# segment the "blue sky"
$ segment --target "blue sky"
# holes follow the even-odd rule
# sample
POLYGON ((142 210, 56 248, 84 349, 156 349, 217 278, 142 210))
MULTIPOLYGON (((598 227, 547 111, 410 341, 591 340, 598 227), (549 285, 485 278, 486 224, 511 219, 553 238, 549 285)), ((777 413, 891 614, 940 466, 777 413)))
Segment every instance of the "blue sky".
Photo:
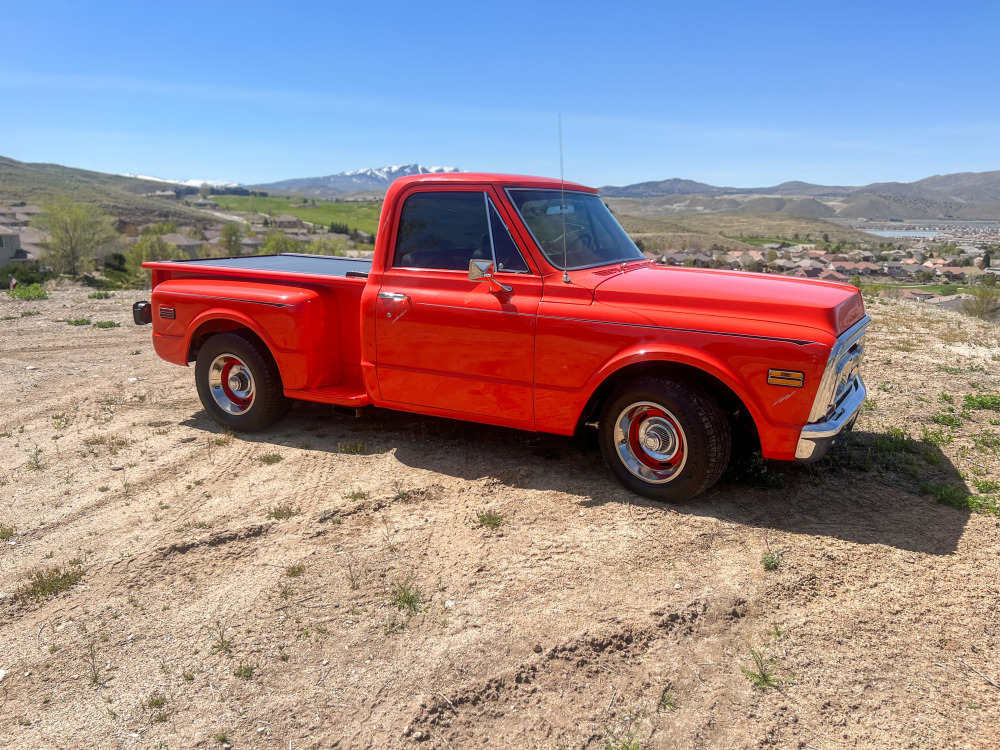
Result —
POLYGON ((103 171, 253 183, 410 162, 474 170, 559 175, 557 115, 562 114, 566 178, 598 186, 682 176, 718 185, 761 186, 797 179, 826 184, 858 184, 886 180, 910 181, 934 174, 1000 169, 1000 54, 997 50, 1000 8, 996 2, 693 2, 315 3, 207 2, 203 3, 35 2, 5 6, 0 61, 0 154, 24 161, 46 161, 103 171))

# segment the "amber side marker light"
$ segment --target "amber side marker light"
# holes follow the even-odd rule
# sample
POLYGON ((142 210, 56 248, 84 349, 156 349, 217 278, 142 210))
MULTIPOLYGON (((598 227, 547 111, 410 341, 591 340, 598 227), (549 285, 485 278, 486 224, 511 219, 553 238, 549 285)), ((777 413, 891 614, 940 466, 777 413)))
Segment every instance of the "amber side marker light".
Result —
POLYGON ((800 372, 779 370, 772 369, 768 371, 767 383, 773 385, 800 388, 804 385, 804 373, 800 372))

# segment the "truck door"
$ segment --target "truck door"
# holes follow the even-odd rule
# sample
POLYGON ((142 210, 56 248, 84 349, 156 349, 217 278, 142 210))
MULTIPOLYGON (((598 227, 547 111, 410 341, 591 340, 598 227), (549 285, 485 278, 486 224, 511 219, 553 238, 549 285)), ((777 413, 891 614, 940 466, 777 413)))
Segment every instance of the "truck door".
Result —
POLYGON ((527 265, 497 208, 496 197, 489 186, 447 186, 447 190, 422 186, 406 197, 400 212, 392 254, 382 280, 376 307, 376 370, 381 394, 385 401, 467 415, 477 415, 523 427, 534 425, 532 396, 535 318, 542 290, 541 278, 527 265), (492 292, 489 282, 469 280, 469 262, 474 259, 494 259, 497 280, 513 289, 509 292, 492 292))

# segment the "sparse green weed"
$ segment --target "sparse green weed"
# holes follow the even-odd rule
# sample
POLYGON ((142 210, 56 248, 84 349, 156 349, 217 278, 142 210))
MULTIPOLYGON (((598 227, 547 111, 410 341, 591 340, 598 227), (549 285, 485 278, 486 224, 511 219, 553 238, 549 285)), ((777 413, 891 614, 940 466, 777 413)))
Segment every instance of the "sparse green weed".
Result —
POLYGON ((99 321, 92 324, 95 328, 103 329, 107 329, 120 327, 119 323, 112 321, 99 321))
POLYGON ((766 571, 772 571, 776 570, 780 567, 782 560, 782 556, 780 551, 776 551, 768 550, 761 559, 761 564, 766 571))
POLYGON ((37 569, 29 573, 28 580, 19 591, 20 598, 38 600, 54 596, 65 591, 78 582, 83 576, 84 570, 78 565, 66 567, 54 566, 44 569, 37 569))
POLYGON ((658 706, 659 711, 664 712, 672 712, 678 710, 679 706, 678 705, 675 691, 670 688, 666 688, 662 691, 658 706))
POLYGON ((963 420, 957 415, 946 412, 940 412, 931 416, 931 421, 943 425, 956 429, 963 425, 963 420))
POLYGON ((500 513, 493 511, 484 509, 477 512, 477 522, 479 526, 490 528, 498 528, 503 522, 503 517, 500 513))
POLYGON ((949 444, 953 441, 953 436, 941 429, 930 429, 925 426, 922 429, 922 438, 923 442, 936 446, 941 446, 949 444))
MULTIPOLYGON (((973 480, 973 483, 978 492, 988 494, 1000 492, 1000 481, 987 479, 985 480, 973 480)), ((2 535, 0 535, 0 539, 3 539, 2 535)))
POLYGON ((753 669, 749 669, 741 665, 740 668, 743 673, 754 686, 761 689, 776 688, 780 686, 780 682, 776 677, 773 669, 774 659, 765 657, 764 653, 755 649, 751 646, 748 651, 753 664, 753 669))
POLYGON ((362 440, 357 441, 338 442, 338 452, 346 454, 360 454, 365 452, 368 447, 366 441, 362 440))
POLYGON ((281 505, 273 506, 268 509, 267 516, 272 519, 277 520, 286 520, 291 518, 300 514, 300 509, 291 505, 286 503, 281 505))
POLYGON ((233 639, 227 636, 228 627, 217 619, 208 629, 213 641, 212 649, 213 653, 231 653, 234 643, 233 639))
POLYGON ((282 461, 283 457, 280 453, 269 453, 261 455, 257 458, 266 465, 271 465, 276 464, 282 461))
POLYGON ((413 613, 417 613, 424 599, 424 595, 417 589, 413 582, 413 577, 411 576, 403 581, 393 584, 390 591, 390 601, 401 610, 413 613))
POLYGON ((9 296, 15 299, 22 300, 44 300, 49 298, 47 294, 38 283, 25 286, 21 285, 12 290, 8 291, 9 296))

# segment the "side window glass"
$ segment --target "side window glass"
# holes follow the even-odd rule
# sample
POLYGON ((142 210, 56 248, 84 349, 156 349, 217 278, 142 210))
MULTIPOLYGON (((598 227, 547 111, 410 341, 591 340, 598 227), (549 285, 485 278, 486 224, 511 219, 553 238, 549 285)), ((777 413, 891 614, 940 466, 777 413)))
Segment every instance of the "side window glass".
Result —
POLYGON ((436 191, 411 195, 403 204, 393 263, 397 267, 467 270, 471 259, 493 259, 483 192, 450 192, 436 191))
POLYGON ((530 272, 529 268, 492 201, 488 200, 493 243, 498 271, 519 272, 530 272))

